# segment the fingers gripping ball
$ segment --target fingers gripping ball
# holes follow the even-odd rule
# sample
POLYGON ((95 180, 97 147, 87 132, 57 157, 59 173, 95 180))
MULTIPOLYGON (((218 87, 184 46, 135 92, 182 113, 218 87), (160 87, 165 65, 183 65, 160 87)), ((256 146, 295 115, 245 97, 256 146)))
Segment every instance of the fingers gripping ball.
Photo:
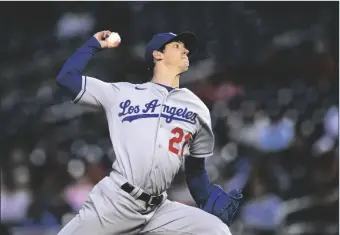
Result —
POLYGON ((104 30, 104 31, 97 32, 94 36, 100 44, 101 46, 101 48, 114 48, 118 47, 121 42, 121 38, 119 34, 115 32, 112 32, 108 30, 104 30))
POLYGON ((119 34, 114 32, 112 32, 106 40, 113 44, 119 44, 121 42, 121 38, 119 34))
POLYGON ((222 220, 226 225, 230 226, 237 212, 242 201, 243 196, 240 189, 235 189, 227 193, 218 185, 212 184, 209 188, 209 197, 205 205, 202 209, 207 212, 216 216, 222 220))

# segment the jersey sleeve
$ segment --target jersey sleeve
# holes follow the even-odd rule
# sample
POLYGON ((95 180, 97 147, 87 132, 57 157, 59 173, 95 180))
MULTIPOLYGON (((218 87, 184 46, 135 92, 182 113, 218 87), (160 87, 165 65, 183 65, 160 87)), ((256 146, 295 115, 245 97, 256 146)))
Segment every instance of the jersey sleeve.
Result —
POLYGON ((80 91, 72 102, 99 108, 107 109, 112 106, 119 91, 118 84, 105 82, 95 78, 87 76, 82 76, 82 86, 80 91))
POLYGON ((203 118, 199 118, 201 119, 201 127, 197 133, 194 137, 192 142, 190 146, 190 155, 193 157, 199 158, 203 158, 211 156, 213 153, 215 140, 211 125, 211 120, 210 115, 208 110, 208 112, 203 118))

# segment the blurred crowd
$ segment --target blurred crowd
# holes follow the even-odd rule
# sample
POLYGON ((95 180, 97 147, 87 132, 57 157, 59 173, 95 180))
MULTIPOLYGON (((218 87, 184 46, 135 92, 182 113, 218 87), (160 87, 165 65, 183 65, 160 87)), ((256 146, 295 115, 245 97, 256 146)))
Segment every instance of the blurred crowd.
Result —
MULTIPOLYGON (((56 234, 80 209, 92 187, 109 173, 115 157, 110 141, 105 116, 91 109, 70 103, 70 97, 55 85, 55 78, 67 58, 90 37, 97 31, 108 29, 118 32, 122 38, 122 45, 113 51, 104 51, 94 57, 86 70, 86 74, 110 82, 124 81, 139 83, 149 80, 150 76, 143 61, 144 46, 153 34, 161 32, 178 32, 189 30, 196 33, 200 41, 199 52, 193 59, 191 69, 182 77, 181 86, 187 87, 200 97, 210 109, 216 141, 214 155, 206 160, 210 180, 227 190, 237 187, 243 188, 245 200, 231 228, 233 235, 280 235, 301 234, 330 235, 339 233, 339 131, 339 64, 338 55, 339 49, 338 2, 111 2, 21 2, 23 9, 33 9, 19 14, 13 14, 17 7, 14 3, 1 3, 0 11, 1 29, 7 36, 1 38, 0 88, 1 102, 1 220, 0 233, 17 235, 38 234, 56 234)), ((169 192, 169 199, 196 206, 187 188, 182 168, 169 192)))

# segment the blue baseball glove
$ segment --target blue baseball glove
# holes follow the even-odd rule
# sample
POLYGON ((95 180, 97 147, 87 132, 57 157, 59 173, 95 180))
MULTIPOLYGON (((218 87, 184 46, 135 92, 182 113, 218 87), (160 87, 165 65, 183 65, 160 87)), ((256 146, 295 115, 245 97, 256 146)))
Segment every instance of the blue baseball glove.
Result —
POLYGON ((209 197, 206 202, 204 207, 202 209, 207 212, 216 216, 222 220, 226 225, 230 226, 237 212, 242 201, 243 196, 240 189, 235 189, 227 193, 218 185, 212 183, 209 187, 209 197))

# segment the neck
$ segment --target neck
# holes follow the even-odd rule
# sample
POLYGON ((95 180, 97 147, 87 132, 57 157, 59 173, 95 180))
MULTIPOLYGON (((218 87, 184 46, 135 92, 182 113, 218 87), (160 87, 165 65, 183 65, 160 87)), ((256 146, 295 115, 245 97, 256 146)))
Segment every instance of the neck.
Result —
POLYGON ((161 84, 167 86, 175 88, 177 88, 179 87, 179 83, 180 73, 173 71, 166 67, 161 67, 163 68, 155 68, 153 77, 151 81, 155 83, 161 84))

